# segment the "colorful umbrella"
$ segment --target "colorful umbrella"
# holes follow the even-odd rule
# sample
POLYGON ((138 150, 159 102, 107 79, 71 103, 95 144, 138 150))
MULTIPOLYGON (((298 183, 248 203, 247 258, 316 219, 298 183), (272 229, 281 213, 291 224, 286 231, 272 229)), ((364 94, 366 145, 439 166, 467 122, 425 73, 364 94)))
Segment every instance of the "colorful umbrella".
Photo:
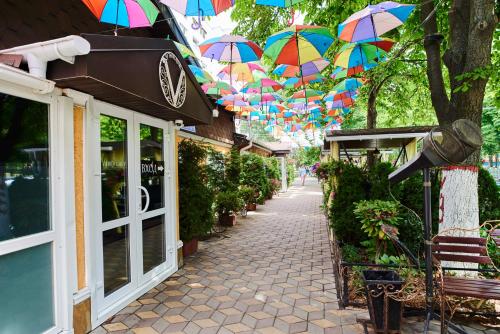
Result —
POLYGON ((356 42, 378 37, 387 32, 403 24, 407 19, 415 7, 415 5, 400 4, 392 1, 387 1, 374 5, 369 5, 362 10, 355 13, 338 26, 338 38, 350 42, 356 42))
POLYGON ((259 65, 254 63, 236 63, 228 65, 221 70, 217 75, 220 79, 225 80, 229 80, 234 78, 237 81, 250 82, 254 82, 256 79, 264 77, 266 70, 259 65))
POLYGON ((321 99, 322 94, 323 96, 323 92, 319 90, 309 89, 306 89, 302 90, 295 92, 292 96, 293 99, 304 98, 307 96, 309 98, 314 97, 318 97, 321 99))
POLYGON ((246 84, 242 90, 240 91, 243 93, 256 94, 269 93, 278 91, 282 89, 283 88, 281 84, 271 79, 267 78, 263 78, 254 82, 246 84))
POLYGON ((278 65, 272 73, 284 77, 297 77, 301 75, 300 69, 302 71, 302 75, 307 76, 315 74, 320 72, 331 63, 327 60, 322 58, 320 59, 314 60, 301 65, 301 67, 292 65, 282 64, 278 65))
POLYGON ((266 93, 262 94, 254 94, 249 97, 248 100, 252 105, 256 105, 265 103, 274 102, 276 101, 281 102, 283 101, 283 97, 280 95, 276 93, 266 93))
POLYGON ((289 78, 284 82, 283 83, 283 87, 287 89, 303 87, 305 87, 306 84, 310 84, 322 82, 326 80, 326 78, 317 72, 316 74, 308 76, 300 77, 295 77, 289 78))
POLYGON ((206 83, 202 85, 202 88, 205 93, 205 94, 219 96, 227 95, 232 94, 236 94, 237 90, 227 83, 218 81, 220 82, 212 82, 206 83))
POLYGON ((181 54, 183 58, 186 58, 191 57, 196 58, 196 56, 191 49, 186 46, 186 45, 173 41, 175 45, 181 54))
POLYGON ((335 101, 344 99, 349 98, 355 99, 357 95, 357 91, 352 91, 348 90, 346 91, 339 92, 333 91, 329 92, 324 98, 324 101, 328 102, 329 101, 335 101))
POLYGON ((133 28, 138 27, 148 27, 153 25, 159 13, 159 11, 155 5, 149 0, 82 0, 83 2, 100 21, 101 22, 115 24, 115 35, 117 35, 117 26, 121 26, 133 28))
POLYGON ((285 8, 289 7, 291 11, 291 19, 288 23, 289 26, 293 24, 294 20, 294 11, 293 6, 298 3, 299 3, 305 0, 257 0, 256 3, 258 5, 271 6, 285 8))
POLYGON ((391 48, 394 43, 392 40, 377 41, 362 43, 350 43, 345 45, 341 48, 339 53, 335 56, 334 65, 345 68, 351 68, 360 66, 375 65, 384 59, 386 54, 391 48))
POLYGON ((235 35, 222 35, 224 36, 217 37, 207 40, 201 44, 199 46, 202 56, 220 61, 230 62, 230 69, 229 74, 230 78, 230 82, 232 85, 232 63, 244 63, 259 60, 262 55, 262 51, 257 44, 241 36, 235 35))
POLYGON ((352 67, 350 68, 336 67, 332 73, 330 77, 333 79, 339 79, 348 77, 361 73, 370 69, 378 65, 379 64, 376 63, 372 64, 368 64, 352 67))
POLYGON ((223 105, 225 106, 229 105, 248 106, 249 104, 244 98, 242 95, 226 95, 224 96, 223 96, 217 100, 217 104, 223 105))
POLYGON ((195 77, 198 83, 206 83, 213 82, 214 80, 210 74, 205 70, 204 70, 197 66, 193 65, 188 65, 191 71, 195 77))
POLYGON ((354 99, 350 98, 344 98, 346 99, 335 100, 326 102, 326 107, 329 109, 333 109, 351 107, 354 103, 354 99))
POLYGON ((274 64, 286 64, 298 66, 317 59, 322 58, 334 40, 333 36, 327 28, 319 26, 297 25, 292 26, 272 35, 267 39, 264 54, 271 59, 274 64))
POLYGON ((342 92, 343 91, 353 91, 361 87, 364 83, 364 81, 360 79, 356 78, 348 78, 339 83, 335 86, 332 89, 332 91, 342 92))
POLYGON ((202 17, 207 16, 215 16, 233 6, 234 4, 234 0, 159 0, 164 4, 182 14, 186 16, 198 16, 198 21, 192 24, 192 28, 196 30, 201 27, 201 21, 202 17))

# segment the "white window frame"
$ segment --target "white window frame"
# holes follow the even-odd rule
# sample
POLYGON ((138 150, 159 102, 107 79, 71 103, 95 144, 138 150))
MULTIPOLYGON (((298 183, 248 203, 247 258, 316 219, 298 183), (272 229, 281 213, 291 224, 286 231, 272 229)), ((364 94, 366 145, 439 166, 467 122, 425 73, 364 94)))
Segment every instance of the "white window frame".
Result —
POLYGON ((75 225, 74 217, 73 132, 73 107, 72 100, 61 95, 60 90, 56 89, 51 94, 35 94, 36 89, 18 85, 14 83, 0 80, 0 92, 13 96, 48 104, 49 108, 49 148, 50 170, 50 194, 49 192, 51 230, 27 236, 0 242, 0 256, 43 244, 52 242, 54 321, 54 326, 43 334, 62 333, 73 333, 73 326, 72 317, 73 311, 72 296, 73 276, 69 274, 73 265, 72 261, 73 257, 68 252, 67 244, 75 225))
MULTIPOLYGON (((110 304, 99 305, 100 299, 98 295, 98 282, 102 268, 98 260, 102 251, 100 228, 96 228, 96 224, 101 222, 101 196, 95 194, 100 194, 101 190, 100 130, 100 110, 105 110, 105 114, 125 119, 130 122, 127 128, 129 133, 137 134, 129 126, 134 126, 136 118, 141 119, 155 119, 131 110, 123 108, 101 101, 90 99, 87 105, 85 124, 85 183, 86 187, 85 196, 86 200, 85 209, 85 226, 89 228, 89 256, 87 263, 90 267, 88 280, 91 296, 91 316, 92 330, 98 326, 132 302, 170 276, 178 270, 178 265, 176 249, 177 239, 177 181, 175 153, 175 128, 173 122, 167 122, 167 130, 164 134, 165 174, 166 183, 165 190, 165 207, 167 211, 165 215, 165 230, 171 239, 172 255, 167 249, 166 257, 172 256, 172 265, 163 272, 143 283, 131 273, 131 282, 135 287, 110 304)), ((136 242, 130 239, 130 261, 140 262, 135 259, 138 254, 136 242)), ((135 192, 136 175, 129 174, 129 189, 135 192)), ((129 208, 129 214, 135 215, 136 206, 132 204, 129 208)), ((135 143, 129 141, 136 140, 129 137, 128 147, 135 148, 135 143)), ((134 168, 129 168, 129 172, 133 174, 134 168)), ((129 154, 138 154, 133 149, 129 154)), ((131 225, 130 230, 135 227, 131 225)))

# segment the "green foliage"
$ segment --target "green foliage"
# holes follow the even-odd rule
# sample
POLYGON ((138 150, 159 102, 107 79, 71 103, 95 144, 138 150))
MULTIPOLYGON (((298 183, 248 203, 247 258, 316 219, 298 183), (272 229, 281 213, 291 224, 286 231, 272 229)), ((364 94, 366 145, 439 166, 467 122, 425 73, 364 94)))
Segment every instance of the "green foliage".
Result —
POLYGON ((363 200, 357 203, 354 212, 356 216, 362 222, 362 229, 366 232, 369 237, 380 240, 387 240, 389 239, 386 234, 382 230, 382 225, 398 226, 400 219, 398 215, 399 211, 399 204, 394 201, 370 200, 363 200))
POLYGON ((482 223, 485 221, 490 220, 500 219, 500 189, 496 184, 494 179, 488 171, 481 167, 480 166, 478 177, 478 187, 479 209, 479 222, 482 223))
POLYGON ((238 148, 232 148, 228 155, 226 159, 225 182, 225 189, 232 191, 234 191, 238 189, 240 183, 241 169, 241 161, 240 152, 238 148))
POLYGON ((266 192, 269 191, 269 181, 266 175, 264 164, 264 159, 260 156, 253 153, 249 153, 241 156, 242 163, 241 178, 241 184, 253 188, 258 196, 256 199, 257 203, 261 204, 265 201, 266 192))
POLYGON ((244 186, 241 186, 239 191, 240 197, 244 202, 246 204, 256 204, 256 200, 257 196, 255 195, 255 191, 252 187, 246 186, 242 185, 244 186))
POLYGON ((214 215, 212 207, 214 202, 214 195, 209 186, 207 169, 206 165, 207 153, 207 148, 190 140, 183 140, 179 145, 178 149, 179 157, 178 169, 179 179, 179 206, 180 238, 185 242, 189 241, 196 237, 202 236, 210 231, 214 220, 214 215))
POLYGON ((306 147, 297 149, 294 153, 296 159, 300 165, 311 166, 320 161, 321 149, 322 148, 318 146, 316 147, 306 147))
MULTIPOLYGON (((483 154, 491 156, 500 153, 500 97, 496 97, 499 99, 495 104, 495 96, 492 94, 487 94, 484 103, 482 117, 482 128, 481 126, 483 140, 482 151, 483 154)), ((497 86, 497 91, 500 91, 500 82, 498 88, 497 86)), ((500 93, 496 93, 500 96, 500 93)))
POLYGON ((362 169, 354 165, 345 163, 341 163, 336 170, 336 185, 333 191, 334 195, 329 214, 331 226, 335 232, 338 239, 345 243, 350 243, 357 246, 365 237, 360 227, 354 214, 355 203, 362 200, 367 199, 368 189, 368 183, 362 169))
POLYGON ((381 162, 374 165, 372 169, 368 173, 368 181, 370 185, 369 196, 370 199, 391 200, 392 198, 390 194, 389 189, 391 189, 392 194, 397 197, 399 195, 400 189, 399 185, 394 185, 391 187, 388 177, 390 173, 396 169, 390 163, 386 162, 381 162))
POLYGON ((286 168, 287 170, 287 185, 288 187, 292 184, 296 177, 296 172, 295 167, 293 163, 287 162, 286 168))
POLYGON ((225 189, 225 180, 224 176, 226 167, 225 166, 225 159, 223 154, 211 148, 207 148, 208 158, 208 162, 206 166, 208 182, 208 186, 212 192, 216 193, 225 189))
POLYGON ((354 246, 349 244, 346 244, 341 247, 342 257, 342 259, 347 262, 354 263, 361 262, 362 258, 360 254, 360 249, 354 246))
POLYGON ((220 217, 221 216, 235 214, 243 208, 245 204, 238 191, 225 191, 217 194, 215 204, 216 202, 216 209, 220 217))
POLYGON ((389 238, 382 229, 382 225, 397 226, 400 220, 399 213, 399 203, 394 201, 371 200, 369 201, 364 200, 357 203, 354 212, 356 216, 360 220, 362 224, 361 228, 367 235, 375 241, 376 249, 376 259, 383 249, 387 252, 387 241, 389 238))
POLYGON ((407 263, 407 259, 405 255, 403 254, 399 256, 390 255, 386 254, 384 254, 376 260, 377 265, 378 264, 391 265, 403 265, 407 263))

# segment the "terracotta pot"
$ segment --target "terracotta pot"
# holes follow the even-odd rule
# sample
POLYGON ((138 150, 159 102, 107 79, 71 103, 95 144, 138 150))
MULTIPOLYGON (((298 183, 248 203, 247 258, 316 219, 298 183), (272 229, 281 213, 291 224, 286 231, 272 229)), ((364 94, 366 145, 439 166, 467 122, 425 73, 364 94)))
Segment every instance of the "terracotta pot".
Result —
POLYGON ((219 216, 219 221, 222 226, 235 226, 236 224, 236 216, 234 215, 223 215, 219 216))
POLYGON ((247 204, 246 207, 247 211, 255 211, 257 206, 257 204, 253 203, 249 204, 247 204))
POLYGON ((186 257, 191 255, 197 252, 198 250, 198 240, 197 238, 193 238, 193 239, 187 242, 184 242, 183 245, 182 249, 183 257, 186 257))

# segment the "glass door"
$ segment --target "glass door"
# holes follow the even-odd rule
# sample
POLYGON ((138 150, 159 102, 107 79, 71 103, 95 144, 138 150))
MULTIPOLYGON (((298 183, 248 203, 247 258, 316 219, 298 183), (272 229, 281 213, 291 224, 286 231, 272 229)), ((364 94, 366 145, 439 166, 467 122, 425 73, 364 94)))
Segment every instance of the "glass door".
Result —
POLYGON ((167 184, 168 173, 166 161, 167 153, 167 146, 165 141, 168 131, 167 122, 142 115, 135 114, 135 135, 137 139, 136 152, 138 171, 136 175, 137 192, 140 196, 137 221, 138 237, 138 259, 139 283, 144 282, 163 272, 170 264, 170 258, 172 247, 166 247, 170 245, 169 239, 171 238, 166 227, 167 221, 166 217, 167 211, 167 184))
POLYGON ((95 217, 97 228, 94 235, 97 243, 95 292, 97 303, 97 312, 96 323, 104 320, 136 297, 144 290, 150 289, 156 282, 164 279, 175 270, 175 206, 171 174, 172 162, 169 158, 173 153, 169 146, 173 146, 169 134, 169 123, 165 121, 99 102, 99 122, 100 154, 99 158, 100 170, 96 175, 100 177, 100 182, 95 185, 100 188, 95 217))
POLYGON ((98 224, 98 243, 101 250, 98 267, 99 268, 97 284, 98 295, 101 300, 100 306, 105 307, 121 299, 133 289, 134 278, 133 274, 134 268, 135 247, 134 229, 135 213, 134 198, 136 193, 133 183, 134 179, 133 158, 134 152, 133 145, 134 131, 133 114, 124 110, 117 112, 112 109, 100 114, 100 158, 101 218, 98 224))

